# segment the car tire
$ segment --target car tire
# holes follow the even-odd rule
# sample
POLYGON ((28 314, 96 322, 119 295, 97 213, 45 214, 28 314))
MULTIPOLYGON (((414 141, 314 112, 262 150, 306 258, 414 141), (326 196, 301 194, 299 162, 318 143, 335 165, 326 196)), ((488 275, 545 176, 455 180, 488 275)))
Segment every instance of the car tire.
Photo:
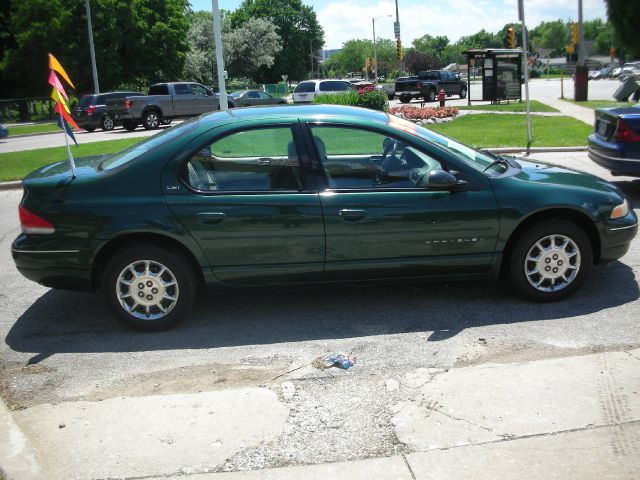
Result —
POLYGON ((518 239, 511 253, 509 269, 511 282, 518 293, 532 300, 543 302, 557 301, 573 293, 580 285, 591 269, 593 264, 592 244, 584 231, 572 221, 555 219, 535 224, 524 231, 518 239))
POLYGON ((148 331, 164 329, 178 322, 192 307, 196 290, 196 279, 193 269, 189 267, 191 263, 181 254, 173 253, 161 248, 144 244, 136 244, 118 251, 109 261, 104 271, 102 290, 109 309, 120 322, 135 329, 148 331))
POLYGON ((122 123, 123 128, 128 131, 134 131, 137 127, 138 126, 137 123, 131 120, 123 120, 122 123))
POLYGON ((395 94, 389 94, 387 95, 388 99, 389 100, 394 100, 395 96, 395 94))
POLYGON ((431 88, 430 88, 425 98, 425 101, 428 102, 433 102, 437 99, 436 98, 437 93, 435 89, 431 88))
POLYGON ((399 97, 400 102, 404 104, 410 103, 411 99, 412 99, 411 95, 409 95, 401 94, 399 97))
POLYGON ((110 115, 104 115, 101 120, 101 126, 102 130, 107 131, 113 130, 115 127, 115 122, 112 116, 110 115))
POLYGON ((467 94, 467 87, 462 87, 460 91, 459 98, 462 99, 466 98, 467 94))
POLYGON ((97 127, 86 127, 83 129, 90 133, 94 132, 96 128, 97 127))
POLYGON ((162 118, 160 113, 156 110, 150 110, 145 112, 142 119, 142 123, 145 130, 155 130, 160 126, 162 118))

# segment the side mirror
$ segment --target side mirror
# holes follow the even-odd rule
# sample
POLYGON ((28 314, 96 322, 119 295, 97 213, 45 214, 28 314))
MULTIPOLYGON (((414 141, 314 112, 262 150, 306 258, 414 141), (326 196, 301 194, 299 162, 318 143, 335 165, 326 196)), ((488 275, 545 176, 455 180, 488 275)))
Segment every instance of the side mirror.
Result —
POLYGON ((426 185, 429 190, 451 190, 458 185, 458 181, 456 177, 451 173, 440 169, 436 169, 429 172, 426 180, 426 185))

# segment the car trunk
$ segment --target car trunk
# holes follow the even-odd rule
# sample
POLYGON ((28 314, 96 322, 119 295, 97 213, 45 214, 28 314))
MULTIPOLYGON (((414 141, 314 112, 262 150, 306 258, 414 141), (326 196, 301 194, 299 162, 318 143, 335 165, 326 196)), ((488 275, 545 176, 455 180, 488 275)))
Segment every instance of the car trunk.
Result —
MULTIPOLYGON (((639 110, 637 107, 630 107, 628 108, 602 109, 596 111, 595 116, 596 118, 594 128, 594 132, 598 137, 607 141, 611 141, 614 135, 620 118, 627 118, 632 115, 637 119, 639 110)), ((636 131, 638 130, 637 121, 629 124, 630 128, 636 131)))

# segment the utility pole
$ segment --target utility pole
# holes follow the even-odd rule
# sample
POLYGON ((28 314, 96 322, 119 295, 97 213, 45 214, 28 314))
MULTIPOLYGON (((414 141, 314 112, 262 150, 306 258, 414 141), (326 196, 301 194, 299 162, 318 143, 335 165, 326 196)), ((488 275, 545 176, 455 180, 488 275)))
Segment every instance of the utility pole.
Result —
POLYGON ((378 19, 386 17, 392 17, 392 15, 388 14, 389 15, 385 15, 374 18, 372 18, 373 34, 374 61, 374 77, 375 75, 374 83, 378 84, 378 77, 377 54, 377 43, 375 29, 375 23, 378 19))
MULTIPOLYGON (((395 0, 396 20, 394 24, 394 29, 395 37, 397 41, 401 39, 399 15, 398 0, 395 0)), ((403 62, 402 58, 399 58, 399 71, 401 75, 403 72, 403 62)))
POLYGON ((85 6, 87 18, 88 30, 92 68, 94 88, 94 93, 99 94, 100 92, 99 87, 97 70, 95 58, 95 54, 93 36, 89 0, 85 0, 85 6))
POLYGON ((218 4, 218 0, 212 0, 213 25, 214 35, 214 42, 216 58, 219 89, 219 101, 221 110, 228 110, 228 103, 226 91, 226 73, 224 69, 223 48, 221 37, 221 28, 218 4))
POLYGON ((527 35, 525 21, 525 16, 523 0, 518 0, 518 6, 519 18, 521 22, 523 49, 523 67, 525 83, 526 118, 527 120, 527 156, 530 152, 530 148, 532 143, 532 128, 530 107, 529 86, 528 58, 527 49, 527 35))
POLYGON ((584 47, 583 28, 583 15, 582 0, 578 0, 578 48, 578 65, 586 65, 586 56, 584 47))

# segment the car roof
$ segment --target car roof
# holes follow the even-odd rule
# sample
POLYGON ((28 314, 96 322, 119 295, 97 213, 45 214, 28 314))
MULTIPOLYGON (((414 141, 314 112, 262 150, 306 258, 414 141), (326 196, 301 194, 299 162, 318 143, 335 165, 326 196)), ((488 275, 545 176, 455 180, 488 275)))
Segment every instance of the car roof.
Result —
POLYGON ((334 105, 293 105, 283 106, 274 106, 255 107, 212 112, 201 116, 200 120, 204 126, 213 126, 213 124, 226 124, 249 120, 281 118, 287 116, 302 119, 308 121, 319 120, 317 121, 338 120, 363 121, 384 124, 388 123, 388 116, 382 112, 363 108, 334 105))

